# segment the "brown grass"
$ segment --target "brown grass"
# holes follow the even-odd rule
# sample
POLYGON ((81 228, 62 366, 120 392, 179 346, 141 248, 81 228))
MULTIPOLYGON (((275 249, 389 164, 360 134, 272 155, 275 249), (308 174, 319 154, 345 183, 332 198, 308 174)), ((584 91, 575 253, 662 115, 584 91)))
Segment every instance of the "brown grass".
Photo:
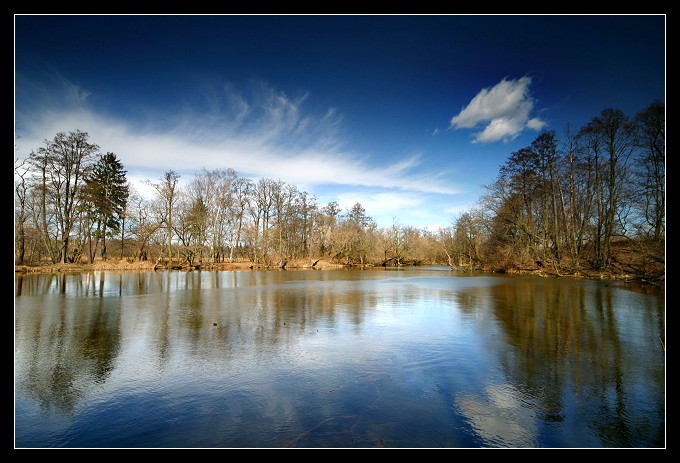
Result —
MULTIPOLYGON (((32 265, 15 265, 15 272, 20 273, 71 273, 108 270, 117 271, 150 271, 166 269, 166 266, 150 261, 131 261, 123 257, 123 259, 96 260, 93 264, 81 263, 53 264, 47 263, 32 265)), ((207 270, 236 270, 259 269, 272 269, 281 268, 281 263, 266 265, 253 263, 249 261, 239 261, 237 262, 224 262, 200 265, 200 269, 207 270)), ((285 268, 290 269, 319 269, 344 267, 340 264, 336 264, 320 259, 287 261, 285 268)), ((184 263, 176 263, 177 270, 192 270, 197 269, 184 263)))

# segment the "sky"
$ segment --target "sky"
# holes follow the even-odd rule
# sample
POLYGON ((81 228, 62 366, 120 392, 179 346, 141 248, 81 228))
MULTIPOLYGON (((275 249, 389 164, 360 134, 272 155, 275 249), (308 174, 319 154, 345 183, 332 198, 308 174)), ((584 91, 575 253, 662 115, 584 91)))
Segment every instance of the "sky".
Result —
POLYGON ((530 145, 543 130, 554 130, 559 138, 568 126, 576 130, 608 108, 620 109, 631 117, 657 99, 665 102, 666 22, 665 14, 557 15, 196 15, 25 15, 14 15, 15 163, 61 132, 85 131, 102 152, 115 152, 137 192, 152 195, 148 182, 158 182, 169 169, 179 174, 183 186, 205 169, 234 169, 240 178, 281 180, 315 197, 320 207, 336 201, 344 212, 359 202, 380 227, 407 226, 433 230, 447 226, 478 203, 512 152, 530 145))

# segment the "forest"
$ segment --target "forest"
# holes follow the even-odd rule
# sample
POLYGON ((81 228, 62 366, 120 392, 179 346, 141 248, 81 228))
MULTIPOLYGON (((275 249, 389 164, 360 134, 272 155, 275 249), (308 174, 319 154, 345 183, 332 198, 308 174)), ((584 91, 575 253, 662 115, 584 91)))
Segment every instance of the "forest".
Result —
POLYGON ((345 211, 336 202, 320 205, 316 197, 280 180, 262 178, 256 181, 242 177, 230 167, 200 171, 182 187, 179 173, 168 169, 160 179, 147 181, 155 195, 146 198, 134 190, 116 153, 105 152, 83 131, 60 132, 22 159, 15 159, 15 271, 44 266, 112 262, 147 262, 154 268, 198 269, 219 268, 239 262, 252 268, 314 266, 321 261, 340 266, 391 266, 443 264, 460 271, 531 272, 548 275, 609 276, 660 283, 665 280, 665 103, 656 101, 632 116, 613 108, 605 109, 581 127, 541 132, 530 145, 511 153, 474 207, 450 219, 450 225, 435 231, 400 225, 397 220, 388 228, 378 227, 359 202, 345 211))

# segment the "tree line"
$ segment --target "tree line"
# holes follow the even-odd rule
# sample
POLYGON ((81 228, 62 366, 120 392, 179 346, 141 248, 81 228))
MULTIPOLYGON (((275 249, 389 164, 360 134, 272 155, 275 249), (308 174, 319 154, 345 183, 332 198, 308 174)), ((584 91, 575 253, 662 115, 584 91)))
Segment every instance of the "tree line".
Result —
POLYGON ((665 277, 665 105, 657 100, 631 118, 618 109, 608 108, 576 130, 566 126, 561 138, 553 131, 544 131, 528 146, 511 153, 492 184, 488 185, 478 205, 456 219, 448 239, 458 264, 479 268, 549 268, 556 273, 578 274, 586 270, 630 273, 649 279, 665 277))
POLYGON ((649 279, 665 276, 665 105, 657 100, 631 118, 618 109, 607 108, 578 130, 567 127, 560 136, 554 131, 543 131, 529 146, 512 152, 475 206, 451 219, 451 225, 435 231, 400 225, 396 219, 391 227, 379 228, 359 202, 345 211, 335 201, 321 206, 316 197, 291 184, 268 178, 253 180, 241 177, 231 168, 198 171, 184 187, 179 184, 180 174, 168 169, 159 180, 146 182, 155 194, 150 199, 139 194, 126 178, 126 170, 114 152, 104 154, 85 131, 61 132, 15 164, 15 264, 93 262, 97 259, 162 260, 168 264, 205 265, 246 260, 259 265, 273 265, 292 260, 325 259, 346 265, 391 265, 442 263, 455 267, 484 270, 541 269, 555 273, 578 274, 587 270, 632 273, 649 279))

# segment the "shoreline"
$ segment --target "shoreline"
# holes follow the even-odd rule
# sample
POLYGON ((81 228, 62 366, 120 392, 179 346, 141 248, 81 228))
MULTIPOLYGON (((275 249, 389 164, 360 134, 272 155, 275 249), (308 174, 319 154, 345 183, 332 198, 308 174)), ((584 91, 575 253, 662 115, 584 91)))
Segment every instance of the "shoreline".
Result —
POLYGON ((321 259, 279 263, 267 265, 250 262, 223 262, 208 264, 199 264, 189 265, 185 263, 181 263, 171 266, 155 264, 151 261, 129 262, 125 259, 117 260, 112 259, 107 261, 97 261, 93 264, 75 263, 60 264, 15 265, 15 274, 34 274, 41 273, 45 274, 56 273, 77 273, 97 271, 122 271, 137 272, 170 270, 181 271, 212 271, 235 270, 298 269, 344 268, 348 266, 340 264, 334 264, 321 259))
MULTIPOLYGON (((256 265, 250 262, 238 262, 213 264, 196 268, 186 266, 179 268, 156 267, 151 261, 130 263, 124 260, 120 262, 113 261, 99 262, 92 264, 65 264, 15 265, 15 275, 40 275, 73 274, 107 271, 133 273, 153 273, 159 271, 197 272, 279 270, 322 271, 326 269, 377 268, 385 268, 380 265, 349 266, 341 264, 334 264, 323 260, 289 262, 285 265, 256 265)), ((634 275, 610 272, 582 271, 578 274, 574 274, 550 272, 543 269, 512 269, 500 270, 474 270, 473 271, 488 274, 525 275, 548 279, 553 278, 565 278, 575 280, 607 281, 631 291, 647 294, 661 294, 665 299, 665 276, 657 280, 650 280, 634 275)), ((463 273, 470 272, 466 269, 450 268, 450 272, 463 273)))
MULTIPOLYGON (((303 270, 316 270, 334 268, 379 268, 383 266, 373 264, 357 265, 349 265, 333 263, 320 259, 308 259, 267 265, 248 262, 223 262, 211 264, 198 264, 191 266, 184 264, 179 264, 172 267, 157 265, 150 261, 134 262, 130 263, 125 259, 120 260, 98 261, 93 264, 69 264, 15 265, 15 274, 82 273, 96 271, 110 271, 149 272, 170 270, 187 272, 192 271, 264 270, 290 269, 303 270)), ((611 280, 652 285, 661 288, 665 287, 665 276, 657 281, 648 280, 636 275, 606 271, 583 270, 578 273, 566 273, 550 271, 543 269, 520 269, 473 270, 485 273, 497 273, 531 275, 547 278, 565 278, 599 280, 611 280)), ((468 272, 469 270, 462 268, 450 268, 454 272, 468 272)))

